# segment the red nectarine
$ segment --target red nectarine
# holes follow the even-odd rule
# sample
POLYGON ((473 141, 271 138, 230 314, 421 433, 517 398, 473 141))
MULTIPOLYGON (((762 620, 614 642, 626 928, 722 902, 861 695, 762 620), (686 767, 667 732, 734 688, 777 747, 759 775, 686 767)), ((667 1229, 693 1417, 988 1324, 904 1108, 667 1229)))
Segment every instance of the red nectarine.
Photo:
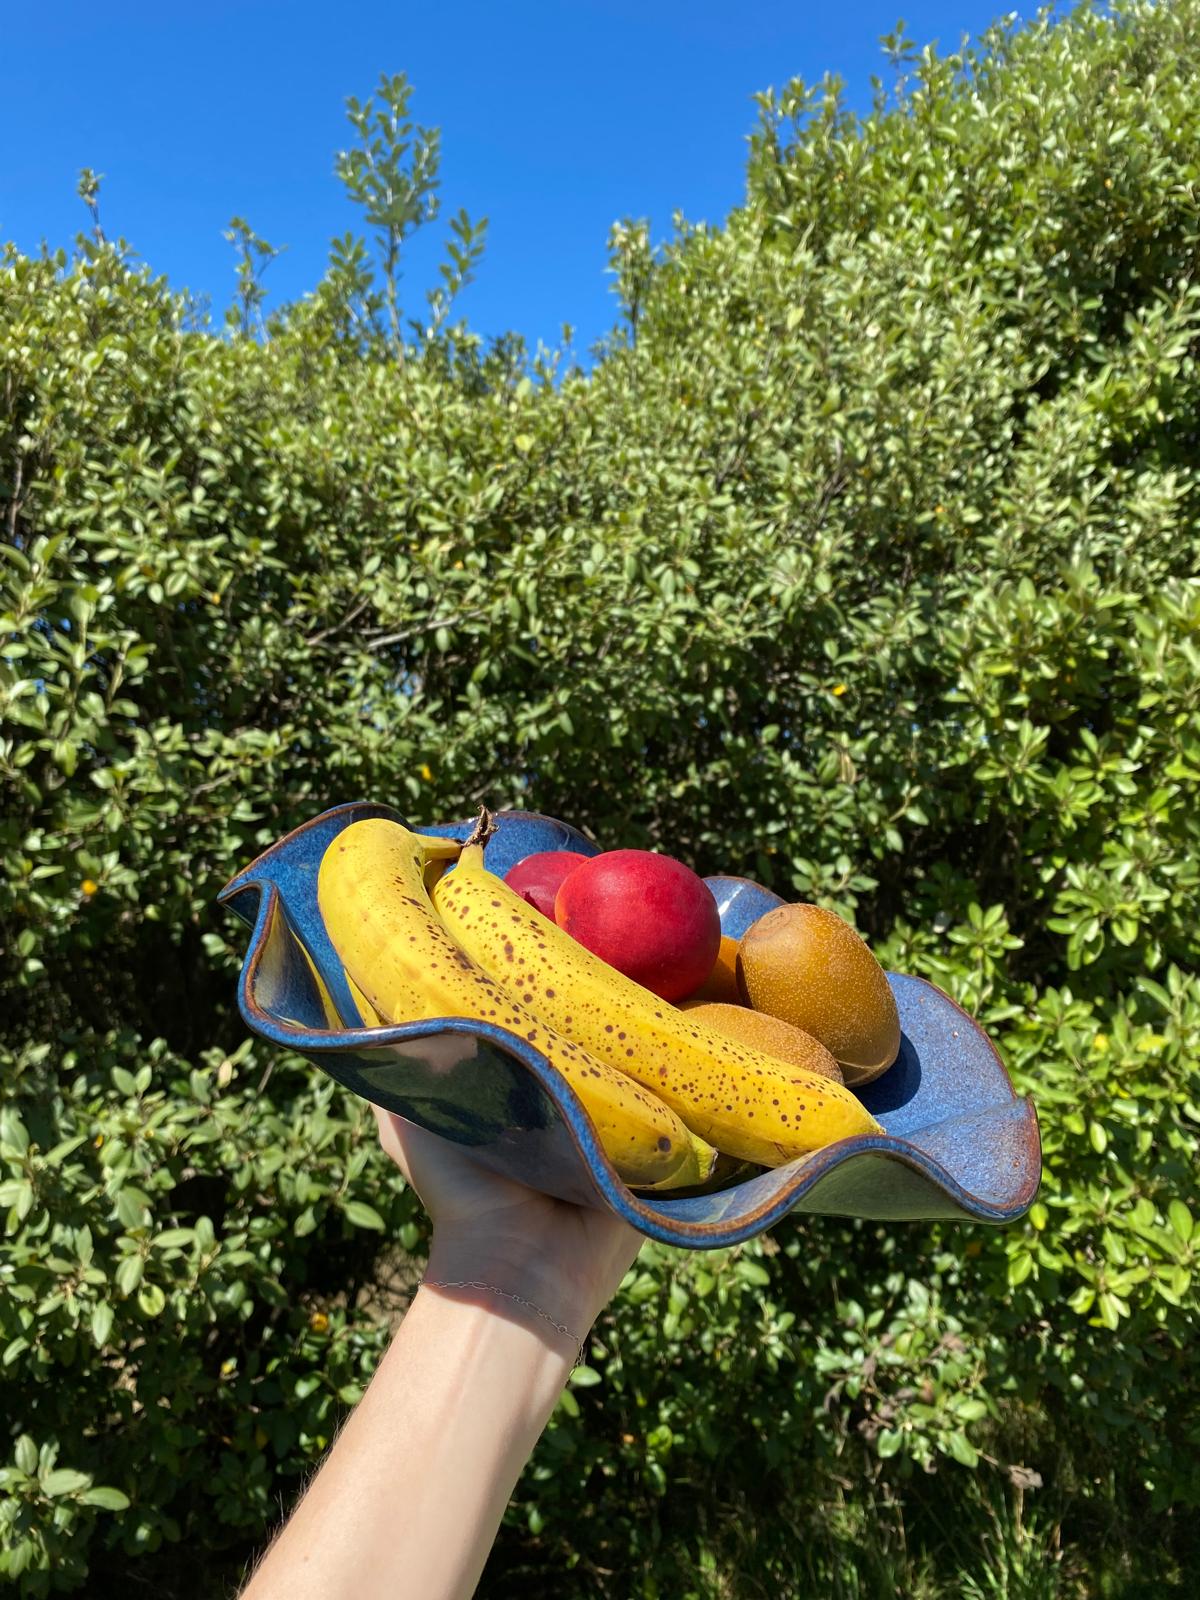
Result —
POLYGON ((715 899, 704 881, 683 864, 667 856, 639 849, 607 851, 584 862, 563 881, 555 901, 555 919, 561 927, 604 961, 670 1002, 693 992, 709 975, 720 945, 720 922, 715 899))
POLYGON ((590 858, 580 853, 566 850, 537 852, 526 857, 511 867, 503 880, 509 887, 548 918, 554 920, 555 897, 563 881, 577 867, 590 858))

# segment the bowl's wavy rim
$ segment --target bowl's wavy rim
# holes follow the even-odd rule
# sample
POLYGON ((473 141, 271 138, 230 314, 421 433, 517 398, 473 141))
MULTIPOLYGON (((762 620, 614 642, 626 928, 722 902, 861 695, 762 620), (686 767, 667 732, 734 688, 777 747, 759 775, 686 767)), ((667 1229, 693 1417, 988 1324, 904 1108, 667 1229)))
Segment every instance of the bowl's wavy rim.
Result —
MULTIPOLYGON (((254 876, 272 857, 283 853, 291 843, 320 824, 344 813, 353 813, 358 817, 382 817, 395 821, 402 820, 395 808, 382 802, 350 801, 329 808, 291 829, 260 851, 249 864, 231 877, 216 896, 217 903, 230 907, 241 890, 257 886, 254 876)), ((578 833, 577 829, 543 813, 530 811, 499 811, 496 817, 519 816, 578 833)), ((415 832, 428 832, 435 828, 443 832, 469 830, 474 826, 476 819, 472 818, 461 822, 431 825, 428 829, 414 829, 415 832)), ((595 842, 581 835, 598 852, 600 848, 595 842)))
MULTIPOLYGON (((569 1082, 527 1041, 496 1025, 467 1018, 437 1018, 414 1022, 332 1030, 302 1028, 261 1008, 254 995, 254 982, 281 897, 275 881, 257 876, 265 861, 312 827, 344 811, 397 817, 392 807, 352 802, 329 809, 283 836, 228 882, 216 898, 227 907, 244 894, 255 894, 259 902, 238 982, 238 1008, 248 1028, 270 1042, 304 1055, 337 1078, 338 1074, 323 1058, 351 1052, 383 1050, 393 1044, 440 1035, 466 1034, 503 1052, 531 1072, 559 1111, 590 1181, 605 1204, 645 1235, 664 1243, 712 1247, 734 1245, 766 1229, 792 1209, 830 1172, 865 1155, 899 1162, 932 1185, 967 1218, 996 1225, 1017 1219, 1030 1208, 1040 1183, 1040 1138, 1036 1109, 1031 1099, 1017 1096, 996 1047, 966 1010, 936 985, 913 975, 898 975, 949 1002, 988 1043, 1008 1098, 978 1105, 975 1115, 1021 1116, 1039 1159, 1027 1163, 1023 1182, 1004 1204, 995 1204, 970 1191, 945 1165, 898 1134, 859 1136, 835 1142, 794 1163, 796 1173, 766 1201, 734 1223, 664 1220, 663 1209, 672 1203, 668 1192, 648 1206, 621 1180, 595 1134, 587 1112, 569 1082)), ((519 813, 559 825, 558 820, 535 813, 519 813)))

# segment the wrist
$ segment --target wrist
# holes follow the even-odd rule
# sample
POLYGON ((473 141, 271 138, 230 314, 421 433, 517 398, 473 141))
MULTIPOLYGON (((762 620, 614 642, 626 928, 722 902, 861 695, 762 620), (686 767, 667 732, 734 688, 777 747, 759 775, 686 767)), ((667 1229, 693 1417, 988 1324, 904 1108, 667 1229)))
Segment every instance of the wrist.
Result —
POLYGON ((501 1302, 508 1296, 528 1302, 545 1320, 544 1326, 559 1325, 577 1345, 583 1342, 608 1296, 592 1278, 592 1273, 541 1240, 474 1233, 470 1236, 434 1233, 425 1278, 428 1283, 483 1283, 496 1292, 501 1302))

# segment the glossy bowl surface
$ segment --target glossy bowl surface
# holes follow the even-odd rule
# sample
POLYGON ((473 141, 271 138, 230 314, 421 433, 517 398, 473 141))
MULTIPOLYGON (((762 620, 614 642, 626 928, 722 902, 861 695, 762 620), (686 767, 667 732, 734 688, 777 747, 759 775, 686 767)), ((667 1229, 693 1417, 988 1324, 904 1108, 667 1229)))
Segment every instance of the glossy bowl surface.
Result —
MULTIPOLYGON (((350 1090, 469 1149, 484 1165, 546 1192, 580 1204, 611 1208, 654 1239, 691 1248, 728 1246, 761 1232, 791 1211, 882 1219, 960 1218, 998 1224, 1022 1216, 1036 1196, 1040 1175, 1040 1145, 1034 1104, 1016 1096, 997 1051, 978 1024, 944 993, 921 978, 889 973, 901 1020, 903 1045, 894 1067, 858 1093, 887 1133, 844 1140, 800 1160, 706 1193, 646 1197, 630 1191, 612 1169, 573 1090, 534 1047, 503 1029, 469 1019, 439 1019, 364 1029, 316 905, 318 867, 329 842, 353 821, 378 815, 404 821, 387 806, 354 802, 325 812, 275 843, 225 887, 219 898, 252 928, 239 983, 239 1010, 253 1033, 304 1055, 350 1090)), ((599 847, 567 824, 534 813, 507 812, 485 850, 485 864, 498 875, 535 850, 567 849, 595 855, 599 847)), ((710 877, 725 932, 736 937, 781 899, 747 879, 710 877)), ((418 827, 419 832, 466 839, 473 821, 418 827)))

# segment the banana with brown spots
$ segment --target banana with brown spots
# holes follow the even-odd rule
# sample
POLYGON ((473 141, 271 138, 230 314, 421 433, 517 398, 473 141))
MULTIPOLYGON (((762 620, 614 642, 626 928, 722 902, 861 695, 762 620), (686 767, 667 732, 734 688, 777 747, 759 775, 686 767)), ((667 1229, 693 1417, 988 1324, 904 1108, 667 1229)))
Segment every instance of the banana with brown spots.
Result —
MULTIPOLYGON (((459 857, 453 873, 444 875, 432 886, 433 905, 461 948, 510 995, 562 1035, 653 1091, 691 1130, 726 1154, 773 1167, 847 1137, 884 1131, 851 1092, 833 1080, 782 1062, 707 1028, 596 957, 483 867, 483 846, 472 836, 459 857)), ((485 825, 475 831, 486 839, 485 825)))
POLYGON ((433 909, 425 883, 426 868, 454 859, 461 846, 455 841, 416 834, 394 822, 377 818, 353 823, 333 840, 323 856, 318 877, 318 902, 327 932, 355 990, 360 990, 377 1016, 393 1024, 439 1017, 469 1018, 498 1026, 535 1045, 575 1089, 620 1177, 633 1188, 660 1190, 696 1185, 710 1177, 716 1156, 658 1097, 548 1027, 542 1019, 514 999, 459 947, 433 909))

